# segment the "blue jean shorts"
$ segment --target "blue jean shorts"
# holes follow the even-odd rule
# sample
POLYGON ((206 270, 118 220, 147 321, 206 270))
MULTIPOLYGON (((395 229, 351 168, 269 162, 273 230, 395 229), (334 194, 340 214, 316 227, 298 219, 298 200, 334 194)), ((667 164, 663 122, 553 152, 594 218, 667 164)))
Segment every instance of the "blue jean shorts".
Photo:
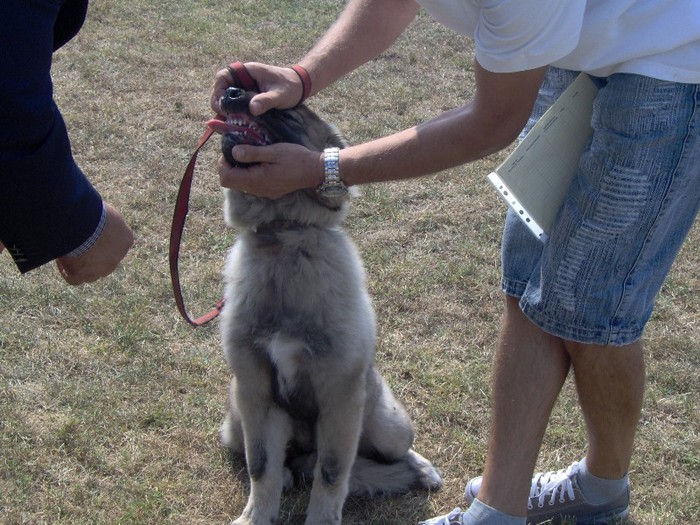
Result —
MULTIPOLYGON (((700 85, 673 83, 632 74, 616 74, 604 79, 594 79, 601 87, 594 104, 591 124, 594 133, 580 160, 578 172, 546 243, 538 240, 512 211, 508 211, 502 244, 503 292, 519 299, 522 312, 535 324, 545 331, 566 340, 603 345, 627 345, 639 339, 652 312, 655 298, 697 214, 700 203, 700 85)), ((525 133, 576 76, 575 72, 550 67, 525 133)))

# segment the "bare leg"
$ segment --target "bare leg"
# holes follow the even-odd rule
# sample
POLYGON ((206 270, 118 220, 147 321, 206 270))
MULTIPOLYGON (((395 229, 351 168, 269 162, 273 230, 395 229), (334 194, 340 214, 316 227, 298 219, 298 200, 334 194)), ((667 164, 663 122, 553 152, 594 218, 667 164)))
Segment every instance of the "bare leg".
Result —
POLYGON ((493 394, 494 402, 487 461, 478 498, 488 505, 513 516, 524 516, 533 472, 542 439, 554 404, 569 371, 570 359, 561 340, 544 332, 530 322, 520 310, 517 298, 506 297, 500 339, 495 360, 493 394))
POLYGON ((568 372, 569 364, 573 365, 578 393, 587 428, 589 445, 587 463, 591 474, 604 479, 619 479, 628 471, 633 447, 634 436, 641 411, 645 381, 644 360, 640 342, 622 347, 608 347, 575 343, 548 335, 530 322, 521 312, 516 299, 508 297, 495 361, 494 380, 494 408, 486 466, 478 497, 486 504, 510 515, 524 515, 531 479, 542 439, 554 404, 568 372))
POLYGON ((627 346, 611 348, 591 345, 583 345, 570 342, 566 345, 572 360, 580 403, 585 420, 588 436, 588 450, 586 462, 591 473, 598 477, 606 479, 618 479, 628 472, 633 448, 633 442, 642 407, 646 375, 642 345, 638 342, 627 346))

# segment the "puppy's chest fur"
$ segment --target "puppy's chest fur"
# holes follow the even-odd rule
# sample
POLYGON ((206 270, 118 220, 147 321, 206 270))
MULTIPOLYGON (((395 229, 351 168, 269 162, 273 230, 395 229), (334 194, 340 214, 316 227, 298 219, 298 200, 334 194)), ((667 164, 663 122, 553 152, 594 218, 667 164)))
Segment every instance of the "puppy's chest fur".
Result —
MULTIPOLYGON (((272 330, 289 329, 291 325, 307 325, 320 319, 331 304, 347 299, 347 294, 343 294, 344 286, 338 286, 338 279, 354 279, 353 273, 344 268, 352 259, 344 232, 339 229, 327 229, 308 226, 308 227, 270 231, 260 233, 248 232, 238 240, 232 251, 233 264, 238 267, 233 269, 234 285, 247 302, 249 319, 244 324, 256 327, 256 331, 264 330, 265 325, 272 330)), ((322 328, 316 325, 315 330, 322 328)))
POLYGON ((228 357, 235 372, 238 360, 247 358, 239 353, 249 353, 270 371, 272 395, 276 403, 297 419, 314 420, 317 415, 317 405, 310 375, 324 373, 324 365, 330 356, 335 365, 346 360, 349 366, 358 357, 348 353, 336 343, 350 334, 357 336, 354 324, 361 320, 365 330, 374 323, 370 303, 365 291, 363 272, 359 258, 348 236, 340 227, 330 228, 312 226, 294 227, 265 231, 249 231, 239 237, 231 252, 227 271, 228 283, 226 310, 235 320, 234 349, 228 357))

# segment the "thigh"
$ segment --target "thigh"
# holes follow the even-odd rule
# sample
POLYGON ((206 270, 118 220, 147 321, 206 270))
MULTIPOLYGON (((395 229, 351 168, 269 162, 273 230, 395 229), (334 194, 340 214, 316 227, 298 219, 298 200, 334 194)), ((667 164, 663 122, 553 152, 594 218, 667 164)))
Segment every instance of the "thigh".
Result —
MULTIPOLYGON (((533 235, 513 210, 509 208, 507 213, 503 236, 501 253, 502 271, 502 290, 509 296, 520 297, 524 294, 531 277, 539 272, 540 262, 543 246, 542 242, 533 235)), ((521 141, 547 110, 576 78, 579 72, 550 67, 547 72, 531 115, 519 138, 521 141)))
POLYGON ((359 449, 359 453, 364 456, 382 462, 396 461, 406 456, 413 442, 414 435, 412 423, 403 405, 396 399, 387 383, 375 369, 373 374, 374 394, 368 398, 365 406, 363 426, 359 449))
POLYGON ((582 155, 579 172, 542 254, 538 275, 530 279, 521 303, 524 312, 541 327, 564 338, 587 343, 625 345, 638 340, 652 312, 654 300, 697 213, 700 200, 700 86, 666 82, 636 75, 619 74, 611 76, 596 98, 592 123, 594 134, 590 147, 582 155))

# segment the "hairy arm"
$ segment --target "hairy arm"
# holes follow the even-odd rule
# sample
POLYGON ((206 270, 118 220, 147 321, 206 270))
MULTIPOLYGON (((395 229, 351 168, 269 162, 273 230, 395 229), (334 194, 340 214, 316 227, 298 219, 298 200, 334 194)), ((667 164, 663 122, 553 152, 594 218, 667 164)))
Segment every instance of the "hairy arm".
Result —
MULTIPOLYGON (((413 0, 351 0, 335 22, 318 42, 298 63, 308 72, 312 82, 311 94, 315 94, 356 68, 377 56, 391 45, 417 14, 419 7, 413 0)), ((246 69, 256 81, 261 92, 251 100, 250 109, 252 114, 259 115, 273 108, 289 108, 297 104, 302 95, 302 86, 296 73, 290 69, 254 62, 245 63, 246 69)), ((216 74, 211 95, 211 108, 220 113, 219 100, 233 81, 228 70, 222 69, 216 74)))
POLYGON ((530 114, 545 72, 545 68, 515 73, 491 73, 475 62, 476 95, 463 106, 443 113, 424 123, 396 134, 350 148, 341 152, 341 174, 348 185, 407 178, 430 174, 478 159, 505 148, 515 140, 525 124, 530 114))
POLYGON ((299 62, 310 74, 313 86, 312 94, 317 92, 330 85, 341 77, 377 56, 390 47, 418 13, 419 5, 412 0, 352 0, 347 6, 325 35, 317 43, 299 62))

